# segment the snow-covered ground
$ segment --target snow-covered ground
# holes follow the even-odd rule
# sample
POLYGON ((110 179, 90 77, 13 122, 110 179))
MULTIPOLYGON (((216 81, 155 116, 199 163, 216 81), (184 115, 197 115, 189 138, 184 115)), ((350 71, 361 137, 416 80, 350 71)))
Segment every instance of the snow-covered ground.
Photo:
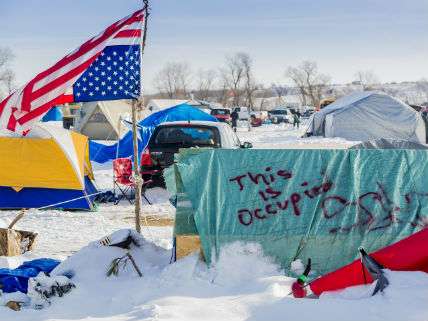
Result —
MULTIPOLYGON (((295 280, 288 277, 264 255, 256 244, 234 244, 224 249, 218 261, 209 269, 199 261, 196 254, 169 265, 172 243, 172 226, 143 226, 142 233, 146 241, 142 250, 134 249, 133 253, 145 276, 139 279, 129 267, 120 277, 107 278, 104 273, 112 259, 123 254, 117 249, 86 245, 118 229, 134 227, 133 207, 123 200, 119 205, 102 204, 96 212, 31 211, 17 224, 16 228, 38 232, 38 242, 33 252, 20 257, 8 258, 0 257, 0 267, 15 267, 25 260, 38 257, 50 257, 64 260, 72 256, 61 265, 61 269, 72 269, 75 273, 74 281, 78 287, 64 297, 53 300, 52 305, 40 311, 25 309, 18 313, 0 306, 0 320, 63 320, 123 321, 150 320, 399 320, 428 320, 428 274, 416 272, 389 272, 390 285, 383 294, 370 298, 372 288, 368 286, 357 287, 334 293, 323 294, 319 300, 295 299, 289 296, 291 283, 295 280)), ((301 138, 305 126, 296 131, 289 125, 269 125, 253 129, 249 132, 242 128, 237 132, 242 141, 252 142, 255 148, 345 148, 355 143, 337 139, 301 138)), ((154 204, 143 206, 143 215, 174 217, 174 208, 169 204, 167 191, 158 188, 149 190, 147 194, 154 204)), ((112 189, 112 177, 111 164, 99 165, 93 164, 98 187, 104 189, 112 189)), ((0 215, 0 226, 6 226, 18 212, 2 211, 0 215)), ((0 304, 8 298, 0 298, 0 304)))

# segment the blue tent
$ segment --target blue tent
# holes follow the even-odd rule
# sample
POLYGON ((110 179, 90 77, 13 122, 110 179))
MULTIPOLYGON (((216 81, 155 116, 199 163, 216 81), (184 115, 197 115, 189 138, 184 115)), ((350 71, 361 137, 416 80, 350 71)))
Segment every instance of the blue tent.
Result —
MULTIPOLYGON (((176 121, 198 120, 199 121, 210 121, 217 122, 217 119, 201 110, 185 103, 154 113, 140 122, 139 123, 139 140, 138 145, 139 153, 140 155, 147 145, 152 134, 157 125, 165 122, 176 121)), ((103 163, 116 158, 117 149, 118 147, 118 153, 117 157, 128 157, 133 155, 132 131, 129 131, 119 142, 113 145, 106 145, 90 141, 90 159, 99 163, 103 163)))
POLYGON ((63 115, 61 110, 60 107, 56 106, 52 108, 43 116, 42 121, 42 122, 55 121, 60 121, 63 119, 63 115))

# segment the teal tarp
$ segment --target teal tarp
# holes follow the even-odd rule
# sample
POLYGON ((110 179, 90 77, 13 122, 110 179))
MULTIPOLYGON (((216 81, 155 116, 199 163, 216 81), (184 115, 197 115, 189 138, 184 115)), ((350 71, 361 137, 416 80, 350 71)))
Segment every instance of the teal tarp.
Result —
POLYGON ((428 219, 428 188, 426 182, 428 175, 428 152, 421 150, 223 150, 219 149, 203 150, 181 150, 176 157, 176 164, 165 173, 168 188, 178 195, 177 209, 176 234, 186 234, 197 231, 200 236, 205 255, 209 262, 217 255, 224 244, 235 241, 257 242, 261 244, 266 254, 272 257, 287 270, 293 260, 312 258, 314 269, 319 273, 330 271, 350 262, 356 258, 358 246, 363 246, 370 252, 402 239, 425 226, 428 219))

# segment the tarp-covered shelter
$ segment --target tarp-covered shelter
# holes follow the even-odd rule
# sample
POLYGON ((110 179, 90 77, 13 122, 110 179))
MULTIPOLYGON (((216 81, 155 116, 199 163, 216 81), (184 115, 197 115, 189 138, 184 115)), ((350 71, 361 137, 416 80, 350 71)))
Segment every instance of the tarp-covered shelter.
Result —
POLYGON ((131 109, 131 105, 124 100, 117 100, 114 101, 87 102, 83 103, 78 117, 75 122, 74 129, 78 132, 95 140, 118 140, 124 132, 128 129, 123 125, 121 120, 129 116, 131 109))
MULTIPOLYGON (((185 103, 151 114, 150 116, 139 122, 138 126, 139 130, 139 141, 138 143, 139 153, 141 153, 147 145, 154 130, 158 125, 165 122, 178 121, 193 121, 197 120, 204 121, 210 121, 217 122, 216 118, 208 114, 197 108, 191 106, 185 103)), ((90 148, 91 160, 101 163, 103 163, 118 157, 128 157, 133 155, 132 131, 129 131, 119 142, 113 145, 104 145, 90 140, 90 148)))
POLYGON ((412 141, 421 143, 425 143, 425 125, 423 119, 417 112, 407 105, 399 100, 381 92, 374 92, 371 91, 352 94, 341 98, 314 114, 311 122, 306 133, 314 136, 335 137, 341 137, 348 140, 359 141, 364 141, 385 138, 412 141))
POLYGON ((41 123, 34 127, 27 136, 23 137, 4 132, 0 138, 0 209, 40 208, 56 204, 53 208, 93 210, 93 199, 90 195, 97 191, 93 183, 93 175, 89 157, 88 140, 86 136, 46 123, 41 123))
POLYGON ((247 149, 182 149, 176 156, 174 165, 164 171, 165 182, 170 193, 176 195, 175 236, 199 236, 204 255, 208 263, 218 256, 222 247, 235 241, 260 244, 266 256, 270 256, 286 270, 290 269, 291 263, 297 259, 305 262, 311 257, 314 272, 325 273, 336 269, 358 258, 358 247, 362 246, 370 253, 400 240, 425 228, 428 217, 428 198, 426 187, 428 150, 378 149, 314 150, 247 149))

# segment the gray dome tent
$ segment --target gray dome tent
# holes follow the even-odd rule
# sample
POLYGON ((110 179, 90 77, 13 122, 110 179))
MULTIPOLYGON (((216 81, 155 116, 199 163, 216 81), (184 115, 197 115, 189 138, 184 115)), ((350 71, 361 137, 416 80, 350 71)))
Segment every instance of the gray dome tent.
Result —
POLYGON ((409 141, 397 140, 381 138, 381 139, 374 140, 363 142, 352 146, 348 149, 414 149, 412 150, 419 149, 428 149, 428 146, 420 143, 409 141))
POLYGON ((381 92, 361 92, 340 98, 320 111, 315 113, 307 131, 307 134, 318 136, 333 137, 341 137, 349 140, 360 141, 368 141, 382 138, 412 141, 420 143, 425 143, 425 125, 421 116, 413 109, 401 101, 381 92))

